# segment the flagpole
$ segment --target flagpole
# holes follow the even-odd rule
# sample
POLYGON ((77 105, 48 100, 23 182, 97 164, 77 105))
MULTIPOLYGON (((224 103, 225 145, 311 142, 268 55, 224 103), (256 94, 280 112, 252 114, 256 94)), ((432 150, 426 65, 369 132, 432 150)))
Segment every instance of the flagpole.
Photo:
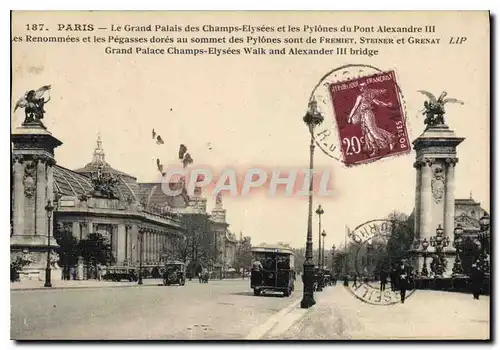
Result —
POLYGON ((345 240, 344 244, 345 262, 345 274, 347 275, 348 268, 347 267, 349 259, 348 260, 347 249, 347 244, 348 228, 346 224, 345 226, 345 240))

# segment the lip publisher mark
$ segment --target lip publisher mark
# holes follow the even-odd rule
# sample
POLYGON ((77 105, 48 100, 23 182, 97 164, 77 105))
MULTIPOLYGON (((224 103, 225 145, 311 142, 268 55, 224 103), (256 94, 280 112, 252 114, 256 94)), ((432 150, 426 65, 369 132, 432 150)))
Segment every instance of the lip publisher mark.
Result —
MULTIPOLYGON (((350 237, 354 243, 356 248, 355 262, 354 265, 358 278, 358 282, 355 286, 351 281, 347 288, 352 295, 362 302, 374 305, 385 306, 400 303, 400 293, 393 289, 391 283, 387 289, 382 288, 379 281, 373 281, 374 272, 378 269, 380 274, 381 268, 389 271, 391 260, 388 244, 390 238, 398 234, 405 234, 409 232, 409 228, 401 222, 393 220, 384 220, 381 219, 369 221, 360 225, 350 233, 350 237), (386 258, 380 259, 381 256, 386 258)), ((406 298, 410 297, 415 291, 415 288, 407 291, 406 298)))

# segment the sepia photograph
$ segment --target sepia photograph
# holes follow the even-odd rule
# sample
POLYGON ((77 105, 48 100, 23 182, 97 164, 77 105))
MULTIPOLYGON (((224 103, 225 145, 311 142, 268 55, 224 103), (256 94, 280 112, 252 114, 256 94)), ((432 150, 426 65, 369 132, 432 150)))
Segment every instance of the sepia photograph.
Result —
POLYGON ((491 13, 484 11, 13 11, 11 15, 10 100, 10 339, 19 343, 26 341, 152 340, 157 341, 353 341, 492 340, 491 209, 491 13))

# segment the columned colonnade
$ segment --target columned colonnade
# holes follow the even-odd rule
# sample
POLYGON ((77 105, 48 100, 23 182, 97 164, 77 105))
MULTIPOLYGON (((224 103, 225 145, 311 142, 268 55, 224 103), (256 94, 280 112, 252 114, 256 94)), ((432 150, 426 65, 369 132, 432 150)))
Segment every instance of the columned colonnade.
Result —
POLYGON ((143 264, 155 264, 161 261, 163 254, 167 254, 172 251, 173 244, 173 240, 177 239, 177 235, 173 233, 160 229, 144 226, 139 226, 139 234, 137 238, 137 246, 139 250, 136 262, 140 261, 139 255, 141 251, 141 242, 142 244, 143 264))

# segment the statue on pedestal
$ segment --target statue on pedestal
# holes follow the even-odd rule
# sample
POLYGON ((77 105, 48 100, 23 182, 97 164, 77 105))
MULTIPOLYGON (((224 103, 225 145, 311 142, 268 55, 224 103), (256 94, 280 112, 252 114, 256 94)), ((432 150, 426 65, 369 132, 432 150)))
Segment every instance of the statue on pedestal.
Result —
POLYGON ((424 102, 424 109, 422 114, 426 116, 424 123, 429 127, 441 125, 445 125, 444 116, 445 112, 444 105, 447 103, 458 103, 462 105, 465 104, 461 101, 453 98, 444 98, 447 96, 447 92, 444 90, 437 100, 434 95, 429 92, 421 90, 417 91, 427 96, 428 100, 424 102))
POLYGON ((44 106, 46 103, 50 101, 50 94, 46 100, 45 95, 46 92, 50 93, 51 85, 47 85, 35 90, 31 90, 25 93, 25 95, 18 100, 15 106, 14 112, 19 108, 25 108, 25 118, 24 123, 36 123, 42 125, 41 119, 43 119, 45 113, 44 106))

